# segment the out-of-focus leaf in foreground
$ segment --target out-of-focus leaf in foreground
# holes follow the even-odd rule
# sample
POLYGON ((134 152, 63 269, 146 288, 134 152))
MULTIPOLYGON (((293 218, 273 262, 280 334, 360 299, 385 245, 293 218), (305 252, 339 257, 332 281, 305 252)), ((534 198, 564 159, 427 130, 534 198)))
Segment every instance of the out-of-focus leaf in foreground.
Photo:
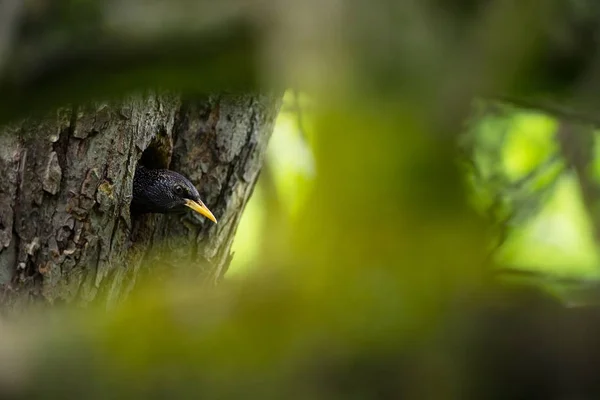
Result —
MULTIPOLYGON (((112 8, 92 8, 89 32, 81 19, 47 60, 66 63, 45 63, 44 52, 29 54, 26 47, 14 46, 19 60, 0 83, 5 93, 0 120, 8 120, 32 107, 43 109, 67 102, 157 85, 194 92, 251 87, 281 66, 279 78, 295 77, 320 96, 311 140, 318 174, 289 224, 268 224, 257 267, 245 277, 211 289, 190 278, 143 282, 125 304, 110 311, 90 310, 38 316, 14 325, 0 326, 0 393, 2 397, 115 398, 147 397, 220 398, 372 398, 374 393, 389 398, 462 398, 462 385, 478 380, 476 362, 467 375, 454 334, 480 328, 486 352, 473 351, 485 361, 497 344, 503 357, 519 339, 512 324, 522 327, 525 340, 536 337, 527 317, 463 325, 451 323, 470 316, 468 311, 455 313, 457 303, 477 303, 485 277, 489 243, 483 223, 468 204, 457 160, 456 138, 476 94, 566 88, 588 65, 588 56, 569 66, 574 72, 557 78, 555 64, 542 62, 556 44, 547 28, 557 26, 563 7, 548 3, 494 1, 464 16, 458 2, 447 8, 433 1, 422 7, 413 2, 342 5, 331 1, 320 7, 314 1, 288 7, 279 1, 263 26, 260 4, 246 8, 235 2, 236 18, 218 20, 220 29, 203 31, 206 41, 196 41, 195 30, 176 31, 175 42, 165 35, 156 19, 139 33, 140 43, 123 33, 128 24, 114 25, 112 8), (108 26, 118 32, 82 52, 74 51, 75 59, 60 58, 68 44, 80 46, 108 26), (266 71, 256 72, 262 54, 266 71), (408 15, 410 24, 394 19, 408 15), (527 73, 539 67, 539 75, 527 73), (290 29, 284 22, 296 22, 290 29)), ((525 154, 509 164, 515 179, 555 149, 551 145, 525 154)), ((552 324, 547 340, 567 338, 567 325, 552 324)), ((23 36, 32 45, 47 45, 44 29, 23 36)), ((539 312, 542 303, 525 296, 524 303, 539 312)), ((144 26, 145 19, 136 17, 134 27, 144 26)), ((468 347, 470 337, 465 334, 460 343, 468 347)), ((497 300, 495 291, 480 297, 497 300)), ((532 363, 522 363, 529 374, 532 363)), ((182 12, 173 21, 186 20, 182 12)))
MULTIPOLYGON (((43 336, 32 335, 32 342, 16 351, 20 360, 27 347, 36 344, 12 388, 21 394, 102 397, 114 389, 122 398, 133 395, 237 398, 251 392, 253 398, 342 398, 367 396, 375 385, 393 393, 432 391, 436 398, 451 398, 453 380, 444 380, 432 388, 406 379, 412 371, 404 364, 439 327, 453 301, 478 290, 481 278, 483 239, 480 223, 466 204, 453 148, 431 134, 429 125, 398 106, 340 103, 334 108, 324 108, 316 115, 316 140, 314 144, 317 173, 314 184, 295 221, 288 252, 264 257, 271 261, 244 278, 213 289, 195 285, 194 281, 145 283, 126 304, 107 314, 100 311, 55 317, 62 321, 51 327, 46 321, 43 336), (66 373, 77 385, 58 384, 66 373), (378 370, 388 363, 393 363, 379 377, 378 370)), ((40 321, 34 321, 27 331, 38 332, 40 321)))

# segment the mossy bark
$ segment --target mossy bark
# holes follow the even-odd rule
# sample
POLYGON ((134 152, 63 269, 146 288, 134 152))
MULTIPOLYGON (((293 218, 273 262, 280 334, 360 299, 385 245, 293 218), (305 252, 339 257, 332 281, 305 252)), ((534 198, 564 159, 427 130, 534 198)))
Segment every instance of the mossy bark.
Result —
POLYGON ((279 108, 281 95, 215 95, 191 102, 181 100, 177 95, 151 94, 127 98, 119 102, 91 104, 58 110, 52 114, 11 125, 0 136, 0 169, 5 177, 0 182, 0 306, 5 309, 18 309, 38 300, 51 304, 62 302, 86 304, 95 301, 115 304, 134 286, 138 273, 147 267, 184 265, 195 267, 208 282, 216 282, 227 269, 232 241, 242 212, 258 177, 267 143, 279 108), (132 221, 129 208, 135 166, 143 158, 144 162, 156 167, 168 167, 184 174, 197 186, 203 199, 220 221, 217 225, 189 216, 146 215, 132 221))

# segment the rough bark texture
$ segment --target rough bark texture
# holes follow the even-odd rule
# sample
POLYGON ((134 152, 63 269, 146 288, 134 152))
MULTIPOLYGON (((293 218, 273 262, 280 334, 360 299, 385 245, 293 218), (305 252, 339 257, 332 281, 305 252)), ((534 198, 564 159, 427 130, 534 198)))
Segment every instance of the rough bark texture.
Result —
POLYGON ((5 309, 18 308, 39 298, 51 304, 61 301, 83 303, 98 301, 113 304, 132 288, 140 271, 146 265, 165 265, 166 259, 152 249, 169 249, 169 266, 182 265, 199 266, 202 274, 211 281, 217 281, 226 270, 230 256, 230 248, 239 219, 258 177, 264 153, 280 103, 280 95, 219 95, 192 102, 182 102, 178 96, 161 94, 132 97, 117 103, 98 103, 61 110, 36 120, 31 119, 8 127, 0 137, 0 170, 4 175, 0 183, 0 303, 5 309), (218 226, 189 216, 144 215, 132 221, 129 208, 134 170, 139 159, 155 167, 168 167, 184 174, 197 186, 204 201, 219 220, 218 226))

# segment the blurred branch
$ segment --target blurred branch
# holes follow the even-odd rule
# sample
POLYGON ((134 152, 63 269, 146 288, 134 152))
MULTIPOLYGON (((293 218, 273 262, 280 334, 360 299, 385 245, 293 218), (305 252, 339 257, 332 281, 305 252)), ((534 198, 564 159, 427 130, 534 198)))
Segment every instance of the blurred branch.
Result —
POLYGON ((600 126, 600 117, 597 112, 588 111, 583 107, 569 107, 563 104, 556 102, 540 99, 529 99, 510 96, 491 96, 490 100, 495 101, 525 109, 541 112, 555 117, 561 119, 569 121, 597 125, 595 126, 600 126))
MULTIPOLYGON (((348 51, 357 62, 357 77, 378 85, 380 96, 393 91, 408 93, 411 87, 428 102, 446 80, 451 83, 445 92, 449 103, 444 103, 444 110, 469 103, 472 97, 486 91, 485 79, 498 80, 497 92, 518 94, 515 99, 506 96, 503 100, 559 113, 564 111, 535 100, 517 100, 524 94, 552 93, 557 98, 565 97, 575 85, 584 83, 592 66, 597 46, 595 38, 600 30, 599 6, 592 0, 558 2, 541 14, 540 8, 520 2, 519 7, 503 6, 502 2, 495 2, 497 7, 477 7, 467 13, 462 5, 438 5, 448 11, 440 22, 439 12, 403 4, 392 7, 386 2, 371 4, 365 9, 354 3, 337 7, 329 14, 321 1, 292 5, 279 1, 269 2, 233 0, 188 2, 181 0, 150 2, 127 0, 104 2, 84 2, 37 0, 23 3, 22 12, 5 12, 14 1, 4 2, 1 9, 0 53, 5 52, 7 59, 0 76, 0 122, 19 117, 35 109, 43 109, 94 97, 117 96, 132 90, 154 86, 170 89, 207 92, 225 89, 249 89, 258 85, 258 70, 274 60, 283 77, 300 81, 291 66, 276 61, 284 60, 292 64, 303 59, 303 47, 311 42, 309 53, 329 63, 332 49, 348 47, 348 51), (522 31, 539 38, 533 59, 525 56, 529 47, 513 52, 521 43, 508 40, 522 31), (436 31, 424 33, 410 24, 397 24, 397 17, 411 14, 420 15, 424 26, 436 26, 436 31), (515 65, 521 65, 524 56, 527 66, 511 84, 515 65), (521 25, 512 21, 511 29, 501 18, 525 16, 521 25), (448 54, 457 54, 456 71, 448 68, 448 54), (387 40, 391 37, 420 37, 423 43, 410 40, 387 40), (455 36, 452 26, 465 26, 464 35, 455 36), (500 58, 506 61, 502 68, 487 61, 500 58), (435 73, 439 65, 450 74, 435 73), (343 26, 331 23, 336 20, 347 21, 343 26), (328 36, 339 36, 338 41, 329 42, 328 36), (258 62, 259 55, 274 58, 258 62), (531 28, 526 22, 536 21, 536 28, 531 28), (453 45, 468 52, 453 51, 453 45), (333 29, 341 34, 330 35, 333 29)), ((573 112, 577 117, 599 122, 593 113, 573 112)), ((335 67, 335 77, 345 75, 335 67)), ((586 110, 597 108, 588 103, 586 110)))
MULTIPOLYGON (((497 240, 487 257, 489 262, 499 248, 500 249, 510 234, 510 227, 516 223, 522 223, 535 213, 531 211, 539 210, 539 206, 544 199, 554 191, 560 173, 557 173, 553 180, 536 192, 535 196, 528 195, 521 201, 514 199, 514 194, 528 189, 526 185, 561 162, 560 154, 553 154, 519 179, 513 182, 508 180, 502 171, 491 178, 482 176, 479 166, 474 160, 475 144, 474 140, 467 140, 460 150, 461 156, 468 164, 473 174, 476 185, 486 185, 493 193, 493 201, 486 211, 486 217, 496 228, 497 240), (502 218, 498 218, 499 212, 507 199, 512 205, 510 212, 502 218)), ((492 149, 486 150, 480 147, 478 151, 487 151, 486 156, 494 159, 497 163, 501 163, 501 156, 497 153, 503 148, 506 137, 506 130, 502 130, 499 140, 492 149)), ((506 109, 498 110, 498 103, 485 104, 485 111, 482 118, 487 118, 488 113, 505 113, 506 109)))
POLYGON ((178 1, 161 5, 167 8, 162 19, 153 14, 160 14, 160 2, 149 8, 140 8, 136 1, 128 0, 123 2, 100 4, 85 2, 77 5, 40 1, 38 9, 31 7, 13 15, 19 21, 7 21, 20 28, 11 36, 4 35, 0 40, 12 41, 5 46, 9 60, 0 72, 0 123, 68 103, 76 103, 91 99, 117 97, 130 92, 149 88, 168 89, 193 93, 206 93, 222 90, 249 90, 258 86, 258 33, 251 21, 237 10, 233 13, 229 9, 238 2, 233 0, 217 5, 206 2, 196 3, 190 11, 198 12, 198 16, 186 18, 178 13, 185 6, 178 1), (180 25, 169 19, 184 20, 180 25))
POLYGON ((570 277, 558 276, 538 271, 532 270, 526 267, 513 266, 511 267, 501 267, 493 269, 493 276, 496 278, 515 278, 533 280, 539 283, 544 282, 564 285, 581 286, 593 286, 600 290, 600 279, 589 279, 570 277))
POLYGON ((598 201, 600 198, 600 187, 595 183, 590 175, 589 168, 593 161, 594 138, 592 129, 587 127, 579 126, 561 119, 556 135, 563 156, 568 166, 574 171, 578 178, 582 199, 592 223, 596 243, 600 245, 600 210, 598 207, 598 201))
POLYGON ((56 104, 86 101, 92 96, 105 97, 118 96, 131 91, 152 87, 190 92, 210 92, 224 88, 239 89, 255 87, 257 78, 255 46, 247 30, 240 26, 201 41, 180 41, 173 43, 167 40, 139 47, 132 51, 116 43, 107 43, 73 53, 57 54, 42 68, 19 82, 5 81, 0 84, 0 122, 46 108, 56 104))
MULTIPOLYGON (((554 192, 555 187, 558 182, 559 173, 546 187, 534 196, 528 196, 526 203, 520 203, 513 201, 512 211, 499 221, 495 220, 497 209, 501 206, 503 198, 508 195, 504 191, 499 193, 494 197, 494 201, 488 210, 488 217, 496 227, 497 241, 489 252, 487 261, 491 263, 496 252, 501 248, 508 238, 511 232, 511 226, 528 220, 535 215, 529 210, 539 210, 541 204, 547 195, 554 192), (523 213, 527 214, 523 217, 523 213), (519 219, 518 214, 521 214, 519 219)), ((555 154, 550 157, 533 170, 511 185, 509 189, 521 189, 529 182, 537 176, 559 161, 559 155, 555 154)))
POLYGON ((600 305, 600 279, 596 278, 587 278, 572 276, 558 276, 546 272, 531 269, 531 267, 509 266, 511 267, 500 267, 493 269, 491 277, 494 282, 502 284, 520 284, 531 285, 538 288, 545 287, 551 290, 561 301, 564 304, 571 307, 578 306, 600 305))

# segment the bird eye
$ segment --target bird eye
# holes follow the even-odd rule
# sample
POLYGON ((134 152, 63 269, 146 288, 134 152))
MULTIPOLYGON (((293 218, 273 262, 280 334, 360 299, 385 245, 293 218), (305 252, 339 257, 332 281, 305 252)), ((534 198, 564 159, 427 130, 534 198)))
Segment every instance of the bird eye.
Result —
POLYGON ((182 186, 180 185, 176 185, 175 184, 174 189, 175 194, 180 195, 182 195, 184 192, 184 190, 182 186))

